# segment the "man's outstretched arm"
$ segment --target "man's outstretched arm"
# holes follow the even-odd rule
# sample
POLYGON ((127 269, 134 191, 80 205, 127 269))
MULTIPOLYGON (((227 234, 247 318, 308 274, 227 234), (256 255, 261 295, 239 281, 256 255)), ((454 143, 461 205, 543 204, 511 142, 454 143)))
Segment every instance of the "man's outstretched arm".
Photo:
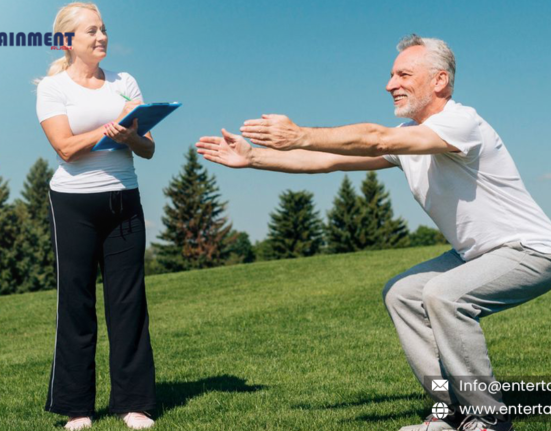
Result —
POLYGON ((241 129, 242 135, 250 139, 253 143, 278 150, 288 151, 298 149, 348 155, 377 157, 386 154, 430 154, 460 151, 442 140, 434 131, 424 125, 407 127, 389 128, 377 124, 363 123, 331 128, 310 128, 298 126, 285 115, 271 115, 263 115, 261 119, 251 120, 246 121, 241 129))
POLYGON ((223 129, 222 131, 223 137, 202 137, 196 144, 199 153, 207 160, 235 168, 250 168, 290 173, 325 173, 337 171, 374 170, 389 168, 396 166, 381 157, 347 156, 320 152, 300 150, 282 151, 266 148, 254 148, 240 136, 229 133, 223 129))

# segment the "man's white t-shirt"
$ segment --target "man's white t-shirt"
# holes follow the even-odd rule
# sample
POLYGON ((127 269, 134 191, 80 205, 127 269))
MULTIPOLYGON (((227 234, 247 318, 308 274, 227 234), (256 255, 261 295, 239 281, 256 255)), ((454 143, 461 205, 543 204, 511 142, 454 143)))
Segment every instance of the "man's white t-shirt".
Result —
MULTIPOLYGON (((100 89, 89 89, 74 82, 65 71, 42 79, 37 87, 37 114, 40 123, 57 115, 67 115, 72 134, 76 135, 88 132, 116 119, 120 114, 126 102, 120 94, 136 100, 142 100, 142 96, 136 80, 127 73, 116 73, 104 70, 105 82, 100 89)), ((66 162, 58 156, 59 166, 50 183, 50 188, 55 191, 69 193, 94 193, 138 188, 138 183, 134 168, 132 152, 128 149, 123 150, 91 152, 72 162, 66 162)))
MULTIPOLYGON (((422 125, 430 128, 446 142, 460 150, 459 153, 447 153, 427 155, 384 155, 386 160, 400 167, 404 173, 415 198, 435 223, 452 246, 466 262, 506 243, 519 241, 523 246, 545 253, 551 253, 551 222, 526 189, 513 160, 497 133, 474 109, 449 100, 442 111, 428 118, 422 125)), ((414 121, 401 126, 417 126, 414 121)))

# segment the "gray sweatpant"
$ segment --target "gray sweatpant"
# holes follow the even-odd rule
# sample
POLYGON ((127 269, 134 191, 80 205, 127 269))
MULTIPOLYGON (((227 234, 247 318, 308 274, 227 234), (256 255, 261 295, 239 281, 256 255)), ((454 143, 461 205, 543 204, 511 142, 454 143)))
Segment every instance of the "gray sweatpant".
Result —
MULTIPOLYGON (((503 406, 501 393, 492 394, 488 392, 459 392, 459 378, 470 378, 489 383, 495 380, 479 318, 520 305, 545 293, 551 289, 551 254, 543 254, 524 247, 519 243, 509 243, 468 262, 463 261, 457 252, 451 250, 436 258, 420 264, 395 277, 388 282, 383 292, 384 302, 395 326, 408 361, 416 376, 433 399, 451 405, 478 406, 503 406), (449 380, 449 391, 433 391, 428 376, 449 380)), ((510 346, 514 349, 514 339, 510 346)))

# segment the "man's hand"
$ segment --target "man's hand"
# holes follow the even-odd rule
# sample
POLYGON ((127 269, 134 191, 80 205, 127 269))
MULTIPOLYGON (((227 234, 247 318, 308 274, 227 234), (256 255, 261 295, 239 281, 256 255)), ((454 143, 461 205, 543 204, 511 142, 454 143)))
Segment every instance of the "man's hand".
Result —
POLYGON ((269 115, 262 115, 262 119, 246 120, 240 130, 244 138, 249 138, 253 143, 278 150, 289 151, 287 150, 298 149, 305 143, 306 137, 306 132, 284 115, 271 114, 269 115))
POLYGON ((223 137, 201 137, 199 141, 196 145, 198 153, 203 155, 205 159, 217 163, 234 168, 243 168, 251 166, 252 156, 252 147, 241 136, 229 133, 225 129, 221 129, 223 137))

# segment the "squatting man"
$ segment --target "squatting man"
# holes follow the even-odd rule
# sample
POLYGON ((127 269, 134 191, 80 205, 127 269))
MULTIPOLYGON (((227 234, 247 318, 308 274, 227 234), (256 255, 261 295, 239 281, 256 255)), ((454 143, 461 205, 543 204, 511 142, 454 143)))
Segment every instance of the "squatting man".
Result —
POLYGON ((292 173, 318 173, 375 170, 398 167, 403 171, 414 197, 438 227, 452 246, 451 250, 438 257, 416 266, 390 280, 383 291, 384 301, 414 374, 432 398, 449 406, 449 415, 443 419, 430 415, 422 424, 404 427, 401 431, 422 431, 467 430, 510 431, 514 428, 507 414, 465 415, 464 407, 487 406, 505 411, 501 393, 458 391, 460 379, 476 379, 489 385, 495 380, 479 318, 525 303, 551 290, 551 222, 526 190, 511 156, 497 133, 475 110, 454 101, 455 56, 445 41, 412 35, 401 39, 386 89, 393 98, 396 116, 411 119, 398 127, 389 128, 370 123, 355 124, 332 128, 302 128, 283 115, 264 115, 259 119, 246 121, 241 129, 242 137, 222 130, 222 137, 202 137, 196 146, 205 159, 234 168, 251 168, 292 173), (433 390, 432 380, 449 380, 448 390, 433 390), (252 147, 244 138, 262 147, 252 147))

